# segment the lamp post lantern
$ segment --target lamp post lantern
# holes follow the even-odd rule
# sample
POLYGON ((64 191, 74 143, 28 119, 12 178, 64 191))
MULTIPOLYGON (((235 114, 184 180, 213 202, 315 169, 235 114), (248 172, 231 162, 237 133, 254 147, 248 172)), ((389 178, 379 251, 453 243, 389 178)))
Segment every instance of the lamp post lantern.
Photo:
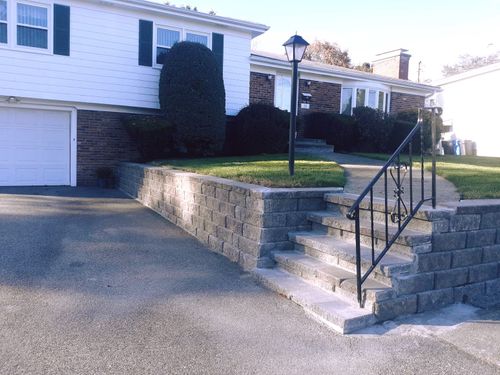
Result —
POLYGON ((298 35, 294 35, 283 44, 284 45, 288 61, 292 63, 292 80, 291 95, 290 118, 289 141, 289 173, 292 177, 294 174, 295 150, 296 117, 297 115, 297 103, 298 65, 301 62, 309 43, 300 36, 298 35))

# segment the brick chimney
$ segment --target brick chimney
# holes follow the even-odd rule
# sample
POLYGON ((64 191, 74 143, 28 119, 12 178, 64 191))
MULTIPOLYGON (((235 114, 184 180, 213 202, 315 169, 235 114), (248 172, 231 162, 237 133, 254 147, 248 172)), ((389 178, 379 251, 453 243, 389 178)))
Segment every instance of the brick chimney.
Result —
POLYGON ((399 49, 377 54, 372 64, 373 68, 373 73, 386 76, 393 78, 397 78, 401 79, 408 80, 409 68, 409 61, 411 56, 406 49, 399 49))

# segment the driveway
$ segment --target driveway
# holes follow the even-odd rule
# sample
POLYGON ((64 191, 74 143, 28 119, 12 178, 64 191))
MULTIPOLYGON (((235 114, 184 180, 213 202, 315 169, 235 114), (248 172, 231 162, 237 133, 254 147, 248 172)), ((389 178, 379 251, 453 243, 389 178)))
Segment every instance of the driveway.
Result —
MULTIPOLYGON (((224 258, 209 251, 187 234, 136 202, 113 190, 58 188, 2 189, 0 195, 0 374, 341 374, 494 374, 500 371, 492 362, 470 350, 433 334, 409 333, 388 334, 391 328, 350 336, 340 336, 308 318, 298 306, 256 285, 250 276, 224 258)), ((483 319, 485 326, 498 327, 498 314, 492 319, 483 319)))

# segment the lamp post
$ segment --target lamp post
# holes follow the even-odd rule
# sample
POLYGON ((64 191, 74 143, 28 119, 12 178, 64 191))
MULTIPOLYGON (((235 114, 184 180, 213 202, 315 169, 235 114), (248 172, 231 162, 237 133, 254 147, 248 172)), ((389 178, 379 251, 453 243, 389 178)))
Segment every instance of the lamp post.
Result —
POLYGON ((289 137, 289 173, 292 177, 294 175, 295 147, 296 120, 297 112, 297 101, 298 69, 298 63, 301 62, 307 47, 310 44, 298 35, 294 35, 283 44, 287 55, 288 61, 291 62, 293 67, 292 72, 291 105, 289 137))

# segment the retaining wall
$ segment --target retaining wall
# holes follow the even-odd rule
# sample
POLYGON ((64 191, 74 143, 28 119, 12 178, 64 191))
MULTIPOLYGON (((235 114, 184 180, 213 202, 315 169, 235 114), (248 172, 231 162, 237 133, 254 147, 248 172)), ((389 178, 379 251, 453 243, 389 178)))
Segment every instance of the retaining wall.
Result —
POLYGON ((249 270, 258 267, 273 266, 269 256, 271 250, 283 250, 293 248, 293 244, 288 240, 288 232, 311 229, 306 212, 325 209, 324 194, 342 191, 342 188, 280 189, 269 188, 164 168, 131 163, 123 163, 118 166, 119 188, 126 193, 188 232, 212 250, 225 256, 234 262, 238 262, 244 269, 249 270))

